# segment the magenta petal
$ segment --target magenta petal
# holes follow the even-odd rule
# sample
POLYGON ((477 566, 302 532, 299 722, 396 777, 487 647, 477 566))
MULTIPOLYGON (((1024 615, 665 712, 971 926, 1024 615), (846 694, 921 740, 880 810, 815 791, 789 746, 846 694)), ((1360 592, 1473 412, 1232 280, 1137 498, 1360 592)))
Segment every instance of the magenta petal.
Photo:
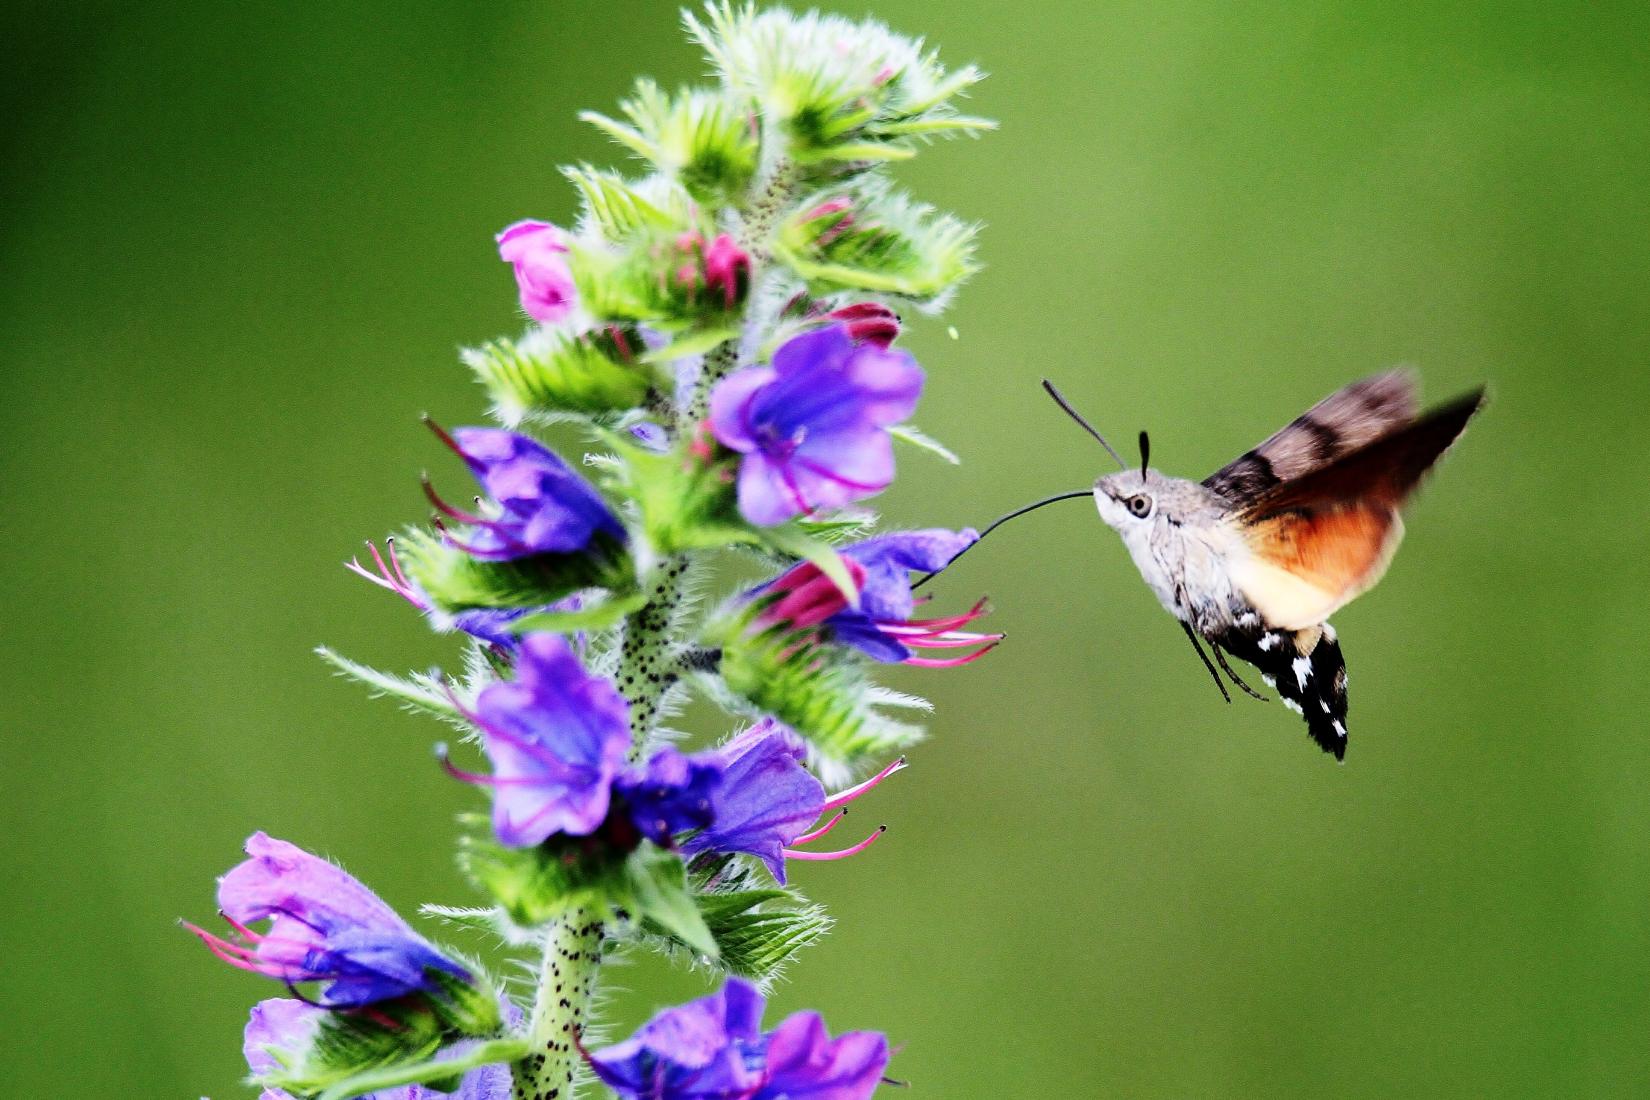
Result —
POLYGON ((758 451, 745 456, 740 465, 737 481, 737 499, 740 512, 751 523, 758 526, 774 526, 804 513, 817 504, 804 497, 792 483, 792 476, 785 464, 758 451))
POLYGON ((712 432, 721 443, 737 452, 750 452, 758 447, 758 442, 751 434, 746 415, 747 405, 754 394, 774 380, 775 372, 768 368, 749 368, 735 372, 721 380, 712 390, 709 407, 709 415, 712 432))
POLYGON ((243 1052, 252 1075, 262 1075, 280 1067, 278 1063, 269 1048, 297 1052, 307 1047, 325 1014, 325 1010, 291 998, 270 998, 253 1006, 243 1034, 243 1052))
POLYGON ((272 916, 287 916, 311 928, 317 936, 341 929, 366 928, 384 932, 412 934, 410 928, 391 908, 351 875, 330 862, 260 831, 248 838, 244 848, 249 857, 219 879, 218 902, 220 910, 239 923, 246 924, 272 916))
POLYGON ((806 494, 814 507, 837 507, 878 493, 892 482, 896 470, 892 439, 887 433, 876 428, 856 431, 822 434, 807 438, 791 457, 792 466, 835 484, 836 488, 806 494))
POLYGON ((565 258, 568 248, 561 231, 546 222, 522 221, 509 226, 497 236, 500 256, 513 267, 523 310, 535 319, 547 323, 559 322, 572 311, 577 294, 574 278, 565 258))
POLYGON ((907 418, 914 410, 923 388, 924 374, 911 355, 903 350, 884 348, 871 344, 861 344, 845 364, 845 373, 858 392, 863 414, 873 423, 884 426, 895 424, 907 418))
POLYGON ((759 1097, 792 1100, 864 1100, 872 1095, 880 1083, 890 1057, 886 1037, 874 1032, 849 1032, 832 1041, 819 1014, 806 1011, 787 1016, 769 1036, 767 1078, 759 1097))
POLYGON ((799 372, 810 372, 822 368, 838 368, 854 351, 855 345, 845 325, 828 325, 793 337, 778 348, 772 359, 774 370, 783 378, 799 372))
POLYGON ((610 681, 588 674, 566 641, 555 634, 528 634, 518 648, 516 680, 487 686, 476 700, 476 716, 481 726, 483 747, 493 766, 494 826, 499 842, 512 847, 533 846, 555 834, 588 835, 601 825, 608 812, 612 785, 624 766, 629 742, 628 707, 610 681))

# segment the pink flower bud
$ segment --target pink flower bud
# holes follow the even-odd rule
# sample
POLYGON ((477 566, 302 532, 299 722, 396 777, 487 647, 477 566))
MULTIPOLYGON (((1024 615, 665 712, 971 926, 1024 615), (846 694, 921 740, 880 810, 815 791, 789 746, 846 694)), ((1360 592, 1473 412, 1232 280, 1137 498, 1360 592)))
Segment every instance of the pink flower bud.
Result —
POLYGON ((873 302, 861 302, 846 306, 829 313, 830 318, 845 323, 851 338, 857 343, 869 343, 887 349, 900 334, 900 317, 885 305, 873 302))
POLYGON ((523 310, 538 322, 554 323, 565 319, 573 309, 577 295, 573 276, 565 258, 568 251, 563 232, 549 223, 527 220, 514 223, 497 235, 500 258, 513 266, 523 310))
POLYGON ((717 236, 705 250, 704 263, 707 286, 723 291, 726 308, 732 310, 747 288, 750 274, 750 257, 729 234, 724 233, 717 236))

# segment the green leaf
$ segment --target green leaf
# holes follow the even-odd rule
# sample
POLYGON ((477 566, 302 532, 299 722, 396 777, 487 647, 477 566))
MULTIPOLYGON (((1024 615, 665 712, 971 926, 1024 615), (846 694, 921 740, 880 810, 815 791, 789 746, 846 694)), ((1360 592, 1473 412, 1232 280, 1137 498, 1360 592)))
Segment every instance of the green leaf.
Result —
POLYGON ((367 685, 373 695, 394 699, 407 709, 447 719, 459 718, 458 710, 433 676, 421 673, 405 677, 381 671, 346 658, 327 647, 316 647, 315 652, 342 675, 367 685))
POLYGON ((582 631, 598 631, 613 625, 646 604, 647 596, 638 591, 591 602, 575 611, 548 611, 527 615, 510 624, 511 632, 519 635, 534 632, 566 634, 582 631))
POLYGON ((631 855, 625 865, 624 886, 628 896, 623 906, 639 919, 653 923, 700 955, 714 960, 719 956, 720 950, 688 886, 684 864, 678 855, 645 844, 631 855))
POLYGON ((947 447, 922 432, 913 425, 902 424, 890 427, 889 432, 893 438, 921 449, 953 465, 960 465, 961 459, 947 447))
POLYGON ((632 409, 643 405, 651 386, 667 384, 645 362, 628 360, 617 344, 623 338, 626 348, 642 349, 640 333, 617 337, 609 332, 574 334, 559 330, 539 328, 518 341, 499 340, 461 352, 462 359, 488 391, 500 419, 512 427, 530 415, 545 419, 569 416, 589 416, 632 409))
POLYGON ((698 895, 699 908, 720 950, 724 970, 761 982, 771 981, 796 952, 822 938, 833 923, 820 906, 806 904, 795 892, 778 889, 757 889, 698 895))
POLYGON ((598 535, 586 552, 567 554, 541 554, 509 561, 482 561, 426 532, 411 530, 398 544, 404 569, 437 606, 448 611, 488 608, 542 607, 583 588, 606 587, 625 592, 633 582, 625 548, 607 535, 598 535))

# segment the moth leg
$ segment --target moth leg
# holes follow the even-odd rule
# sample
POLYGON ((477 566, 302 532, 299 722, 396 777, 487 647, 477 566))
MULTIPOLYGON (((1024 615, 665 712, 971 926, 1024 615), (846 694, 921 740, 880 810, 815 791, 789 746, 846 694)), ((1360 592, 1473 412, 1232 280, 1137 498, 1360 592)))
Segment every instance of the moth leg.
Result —
POLYGON ((1213 678, 1225 701, 1230 704, 1232 699, 1219 673, 1209 659, 1198 640, 1197 635, 1189 623, 1182 621, 1180 625, 1203 663, 1213 678))
POLYGON ((1236 686, 1251 697, 1263 702, 1270 702, 1269 698, 1259 693, 1244 682, 1229 665, 1221 646, 1218 642, 1211 640, 1210 646, 1220 667, 1236 686))

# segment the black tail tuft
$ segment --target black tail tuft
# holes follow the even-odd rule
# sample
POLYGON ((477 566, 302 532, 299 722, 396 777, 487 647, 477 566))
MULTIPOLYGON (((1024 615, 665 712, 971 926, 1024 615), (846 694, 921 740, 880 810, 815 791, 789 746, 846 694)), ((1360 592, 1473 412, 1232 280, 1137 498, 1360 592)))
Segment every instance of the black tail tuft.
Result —
POLYGON ((1333 628, 1328 623, 1311 630, 1292 632, 1267 628, 1252 613, 1243 617, 1253 623, 1240 623, 1211 641, 1232 655, 1257 667, 1266 683, 1277 691, 1284 704, 1304 717, 1311 737, 1323 750, 1343 761, 1347 744, 1347 679, 1343 655, 1333 628))

